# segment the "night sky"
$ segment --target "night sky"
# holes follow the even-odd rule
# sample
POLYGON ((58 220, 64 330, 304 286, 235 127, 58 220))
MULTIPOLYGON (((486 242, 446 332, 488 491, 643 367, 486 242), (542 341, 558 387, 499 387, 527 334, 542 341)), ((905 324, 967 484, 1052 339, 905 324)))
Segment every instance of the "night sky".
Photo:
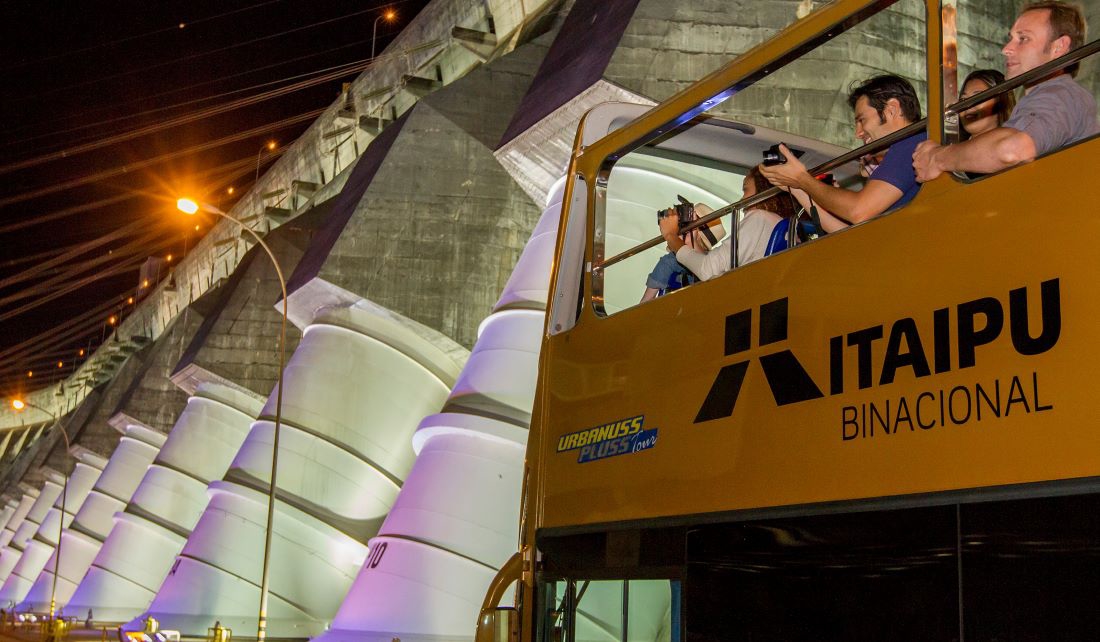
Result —
POLYGON ((111 314, 125 315, 138 285, 138 266, 148 255, 177 260, 206 230, 208 222, 176 215, 173 203, 176 194, 201 184, 225 210, 254 183, 257 155, 263 171, 314 119, 278 124, 328 106, 357 71, 258 103, 163 129, 164 123, 313 78, 342 65, 365 63, 371 54, 371 28, 384 7, 398 12, 397 24, 378 23, 378 52, 418 13, 428 0, 328 0, 176 1, 10 0, 0 4, 3 88, 0 153, 0 395, 7 397, 46 386, 71 372, 83 347, 89 355, 108 332, 111 314), (250 130, 258 131, 232 143, 212 144, 250 130), (157 158, 209 143, 210 149, 157 158), (279 145, 275 153, 263 149, 270 140, 279 145))

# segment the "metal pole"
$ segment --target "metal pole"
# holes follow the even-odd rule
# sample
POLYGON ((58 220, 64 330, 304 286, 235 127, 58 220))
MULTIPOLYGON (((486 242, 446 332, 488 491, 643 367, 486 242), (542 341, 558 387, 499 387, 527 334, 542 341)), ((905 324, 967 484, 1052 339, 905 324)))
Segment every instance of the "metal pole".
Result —
POLYGON ((258 182, 258 177, 259 173, 260 163, 262 152, 266 147, 266 144, 258 150, 256 163, 254 185, 258 182))
POLYGON ((372 64, 375 57, 375 47, 377 28, 378 23, 383 17, 384 14, 377 17, 373 24, 372 34, 372 38, 371 59, 372 64))
POLYGON ((286 333, 288 314, 286 282, 277 259, 265 241, 251 228, 220 210, 209 205, 203 205, 202 209, 232 222, 251 235, 266 253, 273 265, 280 284, 283 300, 282 317, 279 348, 279 366, 276 399, 276 407, 273 438, 273 445, 265 535, 264 551, 261 581, 257 636, 258 642, 263 642, 266 638, 267 610, 269 591, 269 578, 271 547, 273 532, 273 518, 275 506, 277 476, 285 361, 286 333))
MULTIPOLYGON (((50 618, 53 619, 56 612, 56 588, 59 569, 59 565, 62 552, 62 539, 65 509, 67 501, 67 494, 68 476, 64 481, 62 494, 61 511, 58 528, 58 538, 56 550, 52 584, 51 590, 50 611, 50 618)), ((63 428, 61 433, 65 434, 63 428)), ((68 446, 68 441, 66 438, 66 443, 68 446)))
MULTIPOLYGON (((58 539, 55 554, 54 571, 51 592, 49 617, 52 623, 56 612, 56 592, 57 578, 59 571, 59 564, 62 552, 62 537, 64 522, 65 509, 67 501, 67 490, 68 480, 72 473, 64 478, 58 529, 58 539)), ((24 402, 26 406, 37 409, 51 416, 54 422, 54 426, 60 431, 65 443, 65 453, 71 457, 71 444, 68 434, 56 414, 52 413, 37 405, 30 402, 24 402)))

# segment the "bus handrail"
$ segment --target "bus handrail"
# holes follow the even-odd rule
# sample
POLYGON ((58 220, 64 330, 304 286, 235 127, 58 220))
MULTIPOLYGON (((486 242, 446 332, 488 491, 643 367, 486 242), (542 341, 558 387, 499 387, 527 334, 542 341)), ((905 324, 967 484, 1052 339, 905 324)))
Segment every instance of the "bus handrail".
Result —
MULTIPOLYGON (((1006 92, 1013 90, 1032 81, 1076 63, 1100 51, 1100 39, 1096 39, 1058 58, 1008 80, 966 99, 955 102, 944 110, 945 119, 1006 92)), ((926 129, 927 122, 925 118, 887 136, 855 149, 822 164, 809 171, 813 175, 822 174, 868 154, 890 146, 896 142, 926 129)), ((748 208, 773 197, 784 191, 777 187, 772 187, 753 196, 727 205, 697 219, 683 228, 684 232, 692 231, 716 219, 748 208)), ((664 239, 659 235, 592 266, 594 271, 602 270, 660 244, 664 239)), ((731 234, 736 235, 736 221, 731 234)))
POLYGON ((1027 84, 1032 81, 1076 63, 1100 51, 1100 39, 1096 39, 1073 50, 1054 60, 998 84, 984 91, 962 100, 957 101, 945 109, 944 116, 956 115, 974 106, 1007 92, 1027 84))
MULTIPOLYGON (((882 138, 845 153, 810 170, 810 174, 819 175, 858 159, 863 156, 883 149, 903 139, 925 130, 927 122, 926 117, 882 138)), ((773 186, 755 195, 727 205, 697 219, 682 229, 683 233, 694 230, 720 217, 765 201, 785 191, 773 186)), ((661 236, 657 236, 609 258, 592 267, 594 271, 601 270, 660 244, 665 239, 661 236)), ((731 234, 735 234, 736 222, 734 223, 731 234)))

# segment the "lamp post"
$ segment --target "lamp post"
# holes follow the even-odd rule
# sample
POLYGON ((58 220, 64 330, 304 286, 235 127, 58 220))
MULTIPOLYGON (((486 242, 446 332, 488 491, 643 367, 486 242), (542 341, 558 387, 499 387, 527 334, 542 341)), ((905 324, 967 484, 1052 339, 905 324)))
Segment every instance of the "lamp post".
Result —
POLYGON ((262 642, 266 639, 266 624, 269 588, 269 573, 276 491, 276 479, 277 475, 285 362, 286 332, 288 317, 288 308, 286 282, 278 261, 268 245, 253 229, 214 206, 205 203, 201 205, 191 199, 181 198, 177 201, 177 209, 191 216, 200 210, 216 215, 233 223, 252 236, 265 252, 273 265, 280 284, 283 299, 282 318, 279 345, 279 361, 271 468, 265 534, 264 551, 261 581, 257 641, 262 642))
MULTIPOLYGON (((55 561, 51 591, 49 618, 53 623, 56 610, 56 588, 59 571, 59 565, 62 552, 62 537, 63 533, 65 509, 67 501, 67 489, 69 477, 67 476, 63 480, 62 499, 60 509, 61 513, 59 517, 57 545, 54 557, 55 561)), ((22 411, 28 407, 36 409, 49 415, 53 421, 55 426, 59 429, 64 439, 67 455, 72 456, 70 439, 67 432, 58 419, 57 415, 31 402, 19 399, 13 399, 11 403, 14 410, 22 411)))
MULTIPOLYGON (((260 162, 262 155, 262 153, 265 149, 269 151, 274 151, 278 144, 274 141, 269 141, 262 146, 258 151, 257 156, 255 176, 254 183, 258 181, 260 162)), ((212 206, 203 206, 204 211, 210 211, 206 208, 218 209, 212 206)), ((223 213, 223 216, 229 217, 223 213)), ((229 220, 235 220, 234 218, 229 220)), ((180 199, 183 200, 188 200, 186 199, 180 199)), ((193 214, 194 212, 188 213, 193 214)), ((232 188, 229 189, 232 190, 232 188)), ((232 193, 232 191, 229 192, 232 193)), ((217 211, 220 212, 220 210, 217 211)))
POLYGON ((384 20, 388 23, 393 22, 396 18, 396 12, 392 9, 388 9, 376 18, 373 24, 372 35, 372 39, 371 58, 372 64, 375 57, 375 46, 378 22, 384 20))

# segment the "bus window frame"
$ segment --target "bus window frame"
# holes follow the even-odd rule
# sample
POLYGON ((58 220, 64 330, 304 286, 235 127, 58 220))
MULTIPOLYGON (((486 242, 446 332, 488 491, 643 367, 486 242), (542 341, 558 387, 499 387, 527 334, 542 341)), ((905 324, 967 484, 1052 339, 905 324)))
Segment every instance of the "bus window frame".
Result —
MULTIPOLYGON (((948 140, 946 135, 948 123, 952 116, 959 118, 963 111, 1025 85, 1032 80, 1039 78, 1100 53, 1100 38, 1097 38, 1041 66, 1000 83, 966 99, 957 101, 944 107, 941 111, 940 121, 945 135, 941 145, 956 144, 963 142, 956 139, 948 140)), ((950 172, 952 178, 958 183, 971 184, 1015 169, 1021 165, 1015 165, 996 172, 971 177, 960 172, 950 172)), ((1036 158, 1044 158, 1097 138, 1093 136, 1055 149, 1036 158)))
MULTIPOLYGON (((677 116, 640 136, 621 141, 633 127, 629 126, 614 132, 592 146, 584 155, 608 146, 612 149, 601 156, 591 187, 593 193, 588 210, 589 232, 588 237, 589 257, 586 269, 589 275, 585 296, 589 299, 589 305, 581 305, 580 316, 587 307, 596 318, 605 319, 638 307, 634 305, 611 314, 604 307, 605 284, 602 273, 612 265, 662 243, 664 238, 656 236, 612 257, 605 257, 606 192, 611 170, 618 161, 634 150, 654 143, 677 129, 706 117, 706 111, 762 80, 773 73, 901 1, 897 0, 877 0, 864 4, 810 37, 800 40, 794 46, 758 63, 743 75, 709 98, 695 103, 677 116)), ((935 117, 927 117, 891 135, 854 149, 810 170, 812 174, 824 173, 869 153, 880 150, 918 131, 927 129, 931 140, 942 141, 943 108, 942 65, 943 57, 940 0, 923 0, 925 15, 927 104, 929 111, 935 109, 939 114, 935 117)), ((750 198, 727 204, 683 229, 690 231, 721 217, 740 212, 781 192, 774 186, 750 198)), ((800 25, 796 22, 759 47, 764 47, 800 25)), ((681 94, 657 106, 639 120, 677 101, 681 94)), ((724 67, 699 83, 723 73, 724 67)), ((581 324, 579 317, 574 325, 581 324)), ((750 56, 755 50, 743 55, 750 56)))
POLYGON ((584 175, 578 172, 567 177, 561 204, 562 211, 567 213, 564 220, 559 219, 559 238, 558 245, 562 250, 553 270, 553 281, 548 303, 547 334, 552 335, 568 332, 579 320, 584 294, 584 273, 588 271, 585 256, 586 239, 588 235, 587 216, 582 215, 590 210, 590 186, 584 175))

